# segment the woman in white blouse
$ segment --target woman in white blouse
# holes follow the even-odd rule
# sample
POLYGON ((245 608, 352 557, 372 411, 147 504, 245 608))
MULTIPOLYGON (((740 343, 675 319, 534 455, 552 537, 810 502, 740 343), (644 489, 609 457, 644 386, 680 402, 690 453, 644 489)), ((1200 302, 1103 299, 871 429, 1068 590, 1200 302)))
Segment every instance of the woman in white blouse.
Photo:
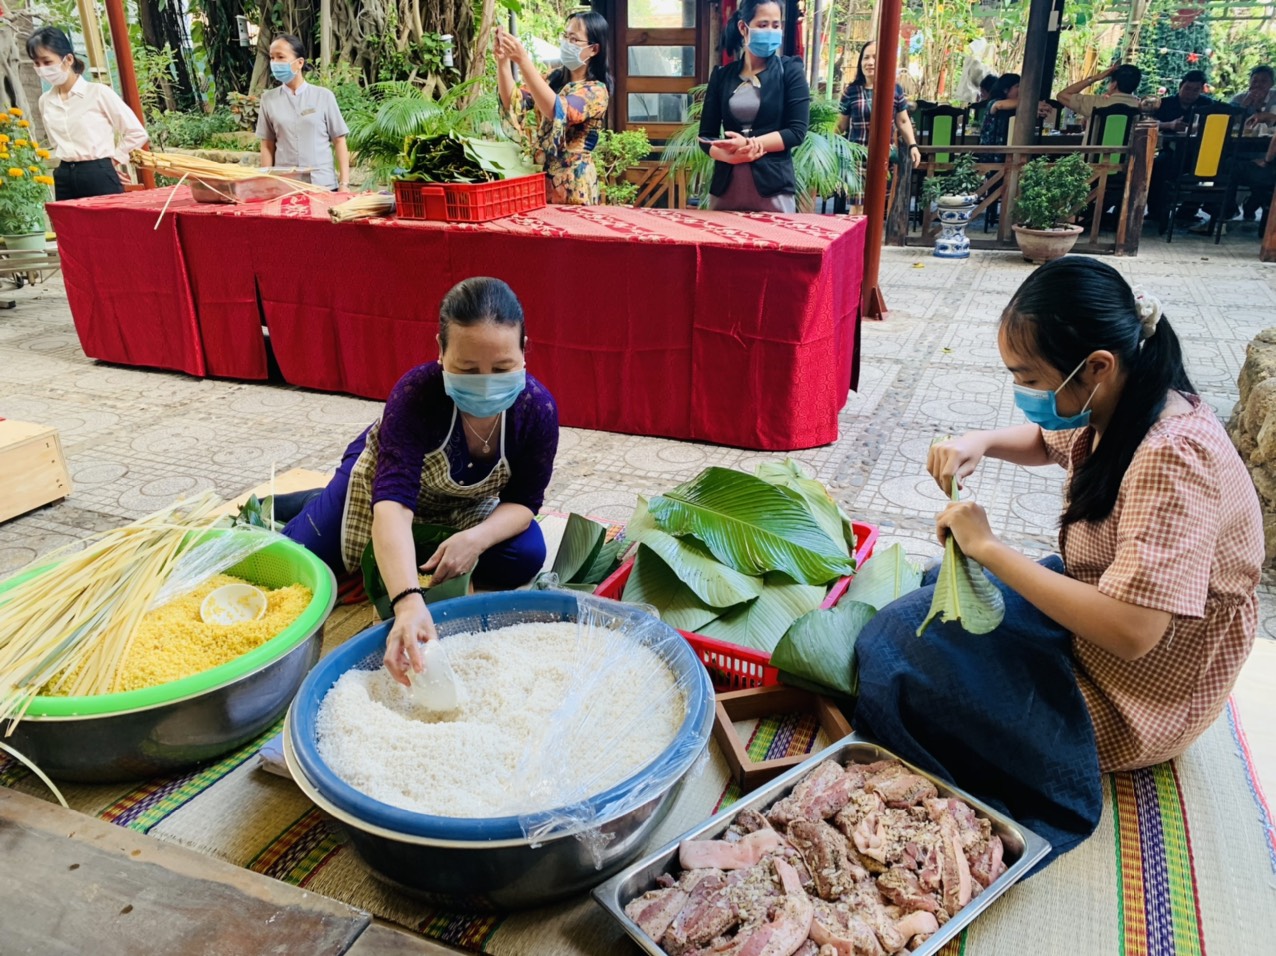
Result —
POLYGON ((59 164, 54 170, 55 196, 57 201, 123 193, 123 184, 115 164, 127 165, 130 152, 147 144, 148 136, 138 119, 109 85, 86 81, 82 76, 86 65, 75 55, 67 35, 57 28, 43 27, 27 38, 26 47, 40 78, 53 88, 41 95, 38 106, 46 137, 59 164))

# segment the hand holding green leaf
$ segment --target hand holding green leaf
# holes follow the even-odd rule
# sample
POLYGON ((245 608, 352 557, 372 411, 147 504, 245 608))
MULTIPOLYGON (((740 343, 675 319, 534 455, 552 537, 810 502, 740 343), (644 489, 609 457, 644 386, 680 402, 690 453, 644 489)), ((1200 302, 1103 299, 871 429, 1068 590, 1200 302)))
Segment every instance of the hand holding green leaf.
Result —
MULTIPOLYGON (((951 530, 946 534, 945 551, 929 613, 917 631, 918 636, 922 635, 931 621, 938 615, 945 622, 958 621, 966 631, 975 634, 989 633, 1001 624, 1005 613, 1004 599, 997 587, 990 581, 981 567, 961 551, 954 534, 951 530)), ((954 482, 951 494, 952 500, 957 501, 958 490, 954 482)))

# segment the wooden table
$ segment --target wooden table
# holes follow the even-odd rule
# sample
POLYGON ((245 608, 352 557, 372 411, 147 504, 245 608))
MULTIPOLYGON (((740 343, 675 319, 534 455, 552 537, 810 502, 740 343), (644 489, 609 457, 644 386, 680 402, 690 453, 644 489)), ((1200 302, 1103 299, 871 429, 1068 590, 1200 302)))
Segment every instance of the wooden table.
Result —
POLYGON ((8 789, 0 788, 0 899, 0 950, 7 954, 133 956, 142 953, 225 956, 356 954, 360 956, 400 956, 449 953, 449 949, 373 923, 368 913, 293 886, 8 789))

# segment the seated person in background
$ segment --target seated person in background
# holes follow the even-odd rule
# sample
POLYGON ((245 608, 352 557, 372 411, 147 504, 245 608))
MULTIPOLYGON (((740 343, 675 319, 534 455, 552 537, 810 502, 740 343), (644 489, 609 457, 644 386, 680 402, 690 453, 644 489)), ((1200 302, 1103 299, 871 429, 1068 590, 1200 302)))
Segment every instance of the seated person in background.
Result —
MULTIPOLYGON (((989 97, 987 110, 980 128, 980 145, 1005 145, 1008 141, 1010 120, 1018 109, 1019 99, 1020 75, 1015 73, 1005 73, 998 78, 989 97)), ((1004 162, 1003 154, 989 154, 979 154, 976 159, 981 162, 1004 162)), ((1038 116, 1044 116, 1050 107, 1043 100, 1038 107, 1038 116)))
POLYGON ((982 103, 990 99, 993 90, 996 86, 999 77, 995 74, 990 73, 983 78, 980 82, 980 94, 978 102, 982 103))
POLYGON ((1142 79, 1140 68, 1127 64, 1114 65, 1101 73, 1082 80, 1062 90, 1057 95, 1055 99, 1087 121, 1094 110, 1120 104, 1137 108, 1141 102, 1135 93, 1142 79), (1087 94, 1080 91, 1106 78, 1109 82, 1106 91, 1100 94, 1087 94))
POLYGON ((1161 104, 1155 115, 1161 133, 1176 133, 1186 131, 1190 126, 1194 115, 1214 105, 1216 101, 1204 95, 1206 77, 1203 71, 1193 70, 1184 74, 1175 96, 1162 98, 1161 104))
MULTIPOLYGON (((1245 219, 1255 218, 1260 211, 1269 209, 1274 191, 1276 191, 1276 136, 1269 141, 1265 156, 1255 159, 1239 158, 1236 181, 1238 190, 1247 189, 1249 193, 1244 200, 1243 210, 1245 219)), ((1238 211, 1238 205, 1234 199, 1226 214, 1228 219, 1234 218, 1238 211)))
MULTIPOLYGON (((1190 128, 1194 117, 1216 105, 1216 101, 1204 95, 1205 75, 1200 69, 1185 73, 1175 96, 1163 98, 1155 115, 1160 133, 1166 134, 1184 133, 1190 128)), ((1168 225, 1170 180, 1178 161, 1175 140, 1162 140, 1163 147, 1155 158, 1149 189, 1149 214, 1160 224, 1168 225)), ((1178 210, 1178 221, 1190 223, 1195 219, 1200 206, 1196 203, 1183 203, 1178 210)))
POLYGON ((1238 94, 1231 100, 1231 105, 1244 109, 1247 122, 1276 123, 1276 77, 1276 73, 1270 65, 1260 65, 1251 70, 1248 91, 1238 94))

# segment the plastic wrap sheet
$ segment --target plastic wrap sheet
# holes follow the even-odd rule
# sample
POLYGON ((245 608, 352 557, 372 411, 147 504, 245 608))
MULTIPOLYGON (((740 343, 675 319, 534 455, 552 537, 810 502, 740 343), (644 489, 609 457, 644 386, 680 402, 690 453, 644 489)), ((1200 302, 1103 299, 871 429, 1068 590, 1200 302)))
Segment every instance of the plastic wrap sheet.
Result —
POLYGON ((191 592, 218 574, 222 574, 259 550, 284 539, 283 535, 265 529, 244 527, 232 529, 206 538, 186 548, 177 561, 171 573, 148 607, 148 611, 153 611, 191 592))
POLYGON ((651 766, 602 792, 604 782, 615 778, 628 739, 663 725, 663 717, 672 708, 682 723, 696 687, 704 677, 696 669, 681 672, 673 664, 673 654, 687 650, 678 632, 634 606, 578 593, 577 652, 574 658, 575 680, 539 740, 530 741, 514 774, 510 791, 518 795, 518 806, 512 808, 526 837, 537 842, 570 832, 592 850, 596 865, 602 866, 602 850, 612 838, 601 824, 650 800, 685 776, 688 762, 692 762, 691 774, 700 772, 704 765, 705 739, 698 734, 684 735, 651 766), (613 724, 603 723, 599 712, 606 706, 607 688, 619 676, 639 686, 664 687, 646 699, 643 706, 613 724), (584 736, 595 738, 587 764, 567 763, 581 751, 571 743, 584 736), (556 808, 533 813, 519 812, 529 805, 556 808), (673 685, 664 686, 664 670, 675 675, 673 685))

